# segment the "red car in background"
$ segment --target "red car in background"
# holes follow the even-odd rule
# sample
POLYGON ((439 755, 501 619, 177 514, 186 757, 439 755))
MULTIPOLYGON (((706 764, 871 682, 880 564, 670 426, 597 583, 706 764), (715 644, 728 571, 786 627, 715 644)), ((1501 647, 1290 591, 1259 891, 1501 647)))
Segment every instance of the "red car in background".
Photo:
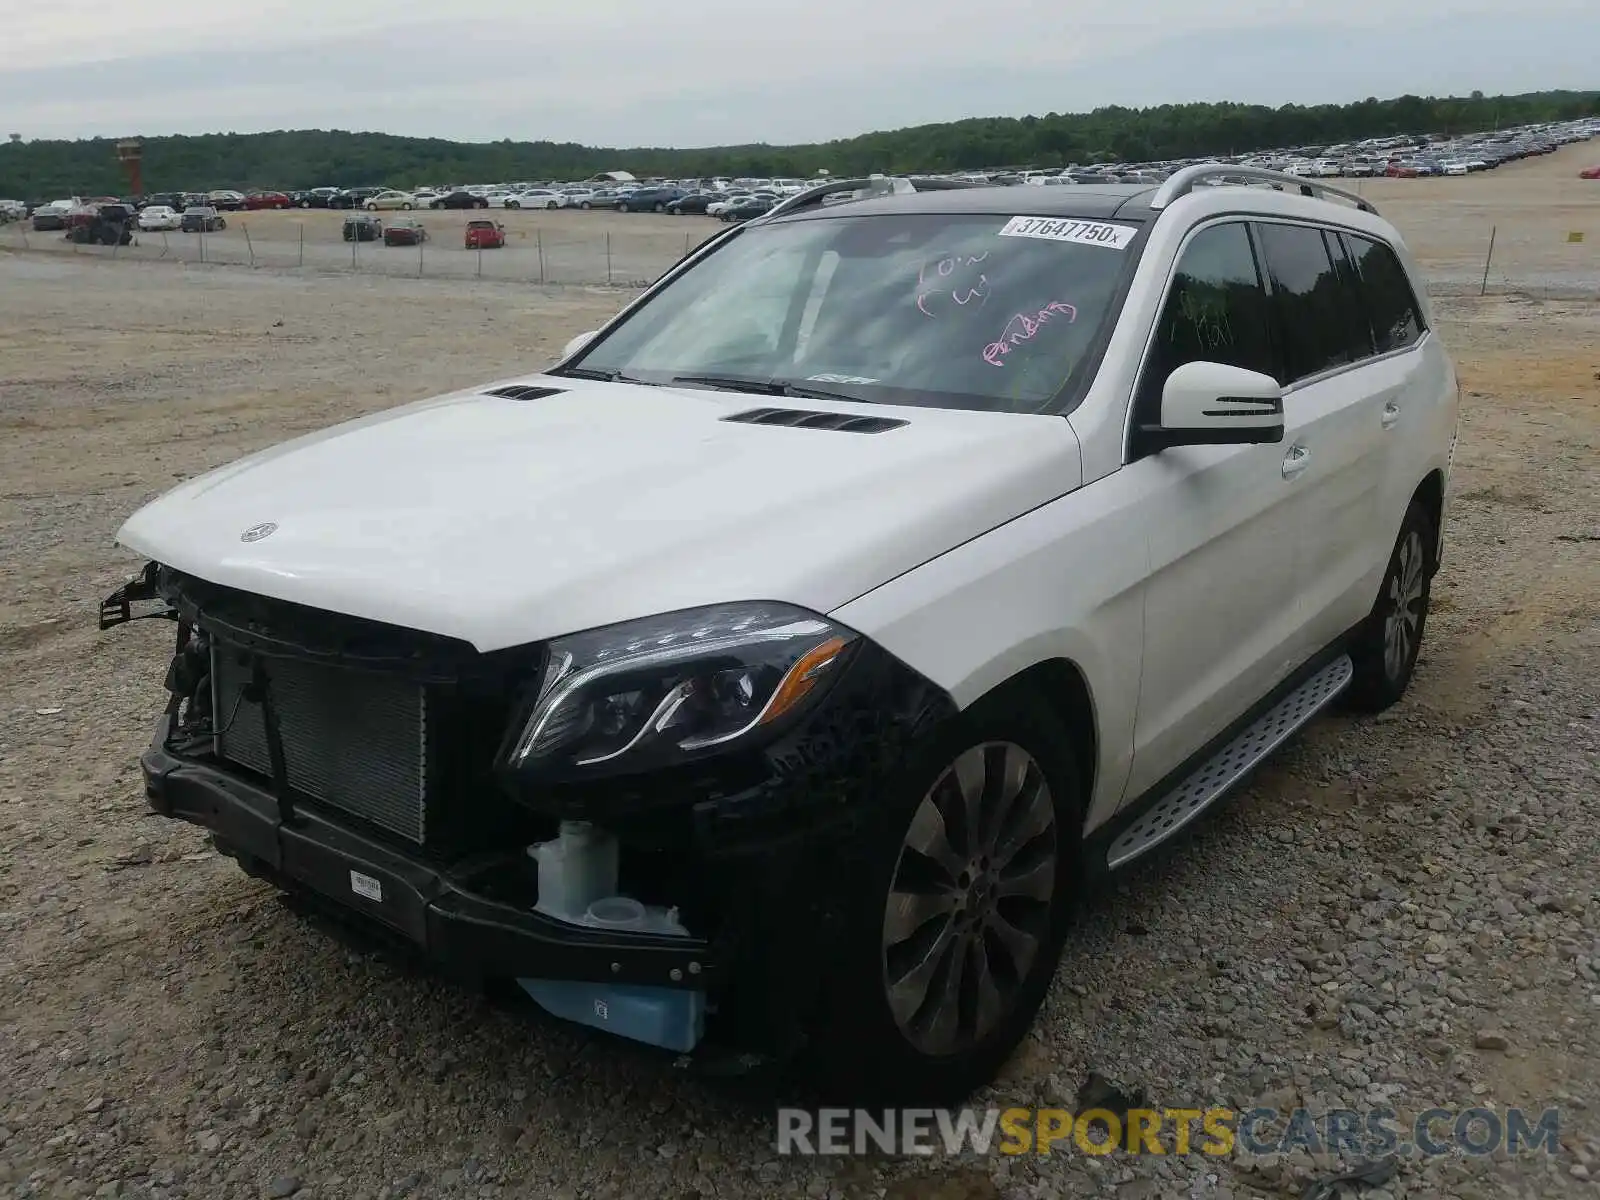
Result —
POLYGON ((264 210, 287 209, 292 206, 290 198, 286 193, 274 191, 260 191, 247 194, 244 199, 244 206, 246 210, 264 210))
POLYGON ((1600 164, 1580 171, 1579 176, 1582 179, 1600 179, 1600 164))
POLYGON ((468 221, 465 231, 465 249, 484 249, 503 248, 506 244, 506 236, 504 226, 493 221, 480 219, 468 221))
POLYGON ((418 245, 427 240, 428 236, 422 223, 412 218, 399 218, 386 225, 383 230, 383 241, 386 246, 407 245, 418 245))

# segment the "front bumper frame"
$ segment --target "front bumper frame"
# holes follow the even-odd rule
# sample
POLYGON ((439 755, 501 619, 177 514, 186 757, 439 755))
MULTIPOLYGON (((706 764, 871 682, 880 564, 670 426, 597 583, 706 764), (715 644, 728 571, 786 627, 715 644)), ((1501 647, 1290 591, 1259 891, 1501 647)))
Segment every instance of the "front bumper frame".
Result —
POLYGON ((271 792, 207 764, 173 755, 166 748, 172 718, 163 716, 141 761, 148 800, 154 812, 206 828, 238 854, 262 865, 273 878, 304 889, 397 935, 439 966, 468 977, 538 977, 709 990, 718 983, 718 958, 706 939, 585 929, 487 896, 474 887, 474 878, 505 863, 506 855, 442 867, 377 840, 310 807, 297 807, 288 823, 281 818, 277 799, 271 792), (380 898, 370 897, 372 879, 377 881, 380 898), (358 892, 355 873, 365 877, 358 892))

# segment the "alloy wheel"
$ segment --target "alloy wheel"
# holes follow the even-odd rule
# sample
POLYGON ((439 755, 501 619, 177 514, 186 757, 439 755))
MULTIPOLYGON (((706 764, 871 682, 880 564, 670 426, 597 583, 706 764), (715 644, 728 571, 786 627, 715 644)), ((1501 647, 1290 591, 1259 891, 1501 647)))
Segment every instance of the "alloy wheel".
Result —
POLYGON ((1386 672, 1391 679, 1400 679, 1420 638, 1425 570, 1424 554, 1421 536, 1412 529, 1398 548, 1395 568, 1390 576, 1387 591, 1389 610, 1385 620, 1384 662, 1386 672))
POLYGON ((882 953, 886 999, 897 1026, 910 1043, 926 1055, 948 1055, 967 1049, 988 1035, 1013 1011, 1019 994, 1046 942, 1057 883, 1058 845, 1054 800, 1042 768, 1026 750, 1012 742, 986 742, 967 749, 939 776, 917 807, 901 849, 885 908, 882 953))

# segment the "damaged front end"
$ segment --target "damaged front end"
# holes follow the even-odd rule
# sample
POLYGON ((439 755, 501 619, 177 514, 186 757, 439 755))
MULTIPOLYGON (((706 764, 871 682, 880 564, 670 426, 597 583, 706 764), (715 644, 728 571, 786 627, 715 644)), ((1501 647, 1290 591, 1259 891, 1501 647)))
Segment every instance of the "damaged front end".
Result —
POLYGON ((171 700, 141 761, 153 810, 203 826, 244 869, 399 938, 451 973, 473 979, 513 979, 548 1011, 672 1051, 748 1060, 793 1054, 812 1018, 844 891, 830 883, 889 774, 918 733, 954 710, 948 696, 875 646, 812 615, 757 606, 697 615, 688 633, 645 622, 487 654, 454 639, 246 594, 153 564, 101 604, 102 629, 150 615, 176 620, 178 635, 166 681, 171 700))

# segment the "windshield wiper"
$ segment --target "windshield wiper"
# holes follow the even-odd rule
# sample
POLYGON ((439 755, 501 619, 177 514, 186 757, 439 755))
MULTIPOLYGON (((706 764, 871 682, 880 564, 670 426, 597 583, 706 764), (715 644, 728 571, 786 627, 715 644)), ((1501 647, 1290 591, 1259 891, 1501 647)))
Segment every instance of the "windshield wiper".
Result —
POLYGON ((607 382, 622 382, 650 386, 664 386, 663 384, 629 376, 619 369, 606 371, 577 367, 548 372, 559 377, 563 376, 607 382))
POLYGON ((730 375, 685 375, 672 378, 674 384, 698 385, 729 390, 747 390, 775 396, 811 398, 856 403, 868 403, 859 397, 839 392, 816 388, 776 378, 745 377, 730 375))

